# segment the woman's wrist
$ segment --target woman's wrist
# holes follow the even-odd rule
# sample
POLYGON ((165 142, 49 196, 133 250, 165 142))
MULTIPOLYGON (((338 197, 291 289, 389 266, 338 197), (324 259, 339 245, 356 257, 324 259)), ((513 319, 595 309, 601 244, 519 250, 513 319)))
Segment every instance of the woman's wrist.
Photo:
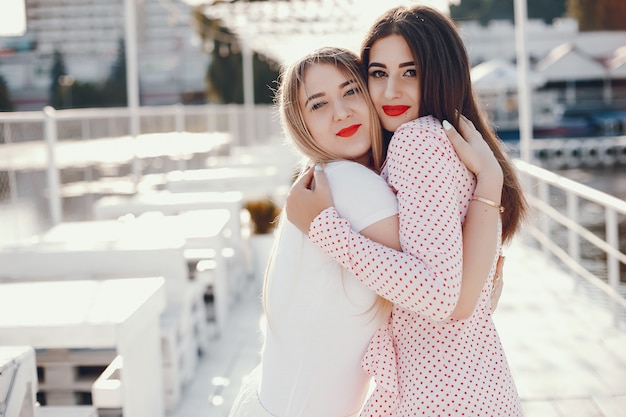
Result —
POLYGON ((481 175, 476 175, 477 183, 474 191, 474 195, 490 200, 498 204, 500 204, 503 185, 503 175, 499 164, 497 169, 486 171, 481 175))

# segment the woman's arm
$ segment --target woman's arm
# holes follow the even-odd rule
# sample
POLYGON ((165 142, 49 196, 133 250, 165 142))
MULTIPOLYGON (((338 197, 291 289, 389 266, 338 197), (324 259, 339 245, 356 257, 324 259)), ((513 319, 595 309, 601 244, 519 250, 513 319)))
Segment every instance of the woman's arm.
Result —
MULTIPOLYGON (((460 317, 466 311, 472 312, 480 292, 471 291, 480 286, 465 285, 459 298, 462 268, 460 261, 444 274, 451 279, 443 279, 439 271, 431 266, 428 256, 420 257, 388 250, 353 232, 346 221, 339 218, 333 208, 320 215, 311 231, 311 237, 328 253, 354 272, 366 284, 379 294, 404 307, 430 315, 437 319, 444 319, 459 306, 453 317, 460 317)), ((312 171, 294 185, 287 199, 286 211, 290 220, 307 233, 312 220, 322 210, 332 205, 332 198, 325 191, 324 176, 319 173, 315 174, 318 187, 311 187, 312 171)), ((483 168, 484 160, 490 157, 495 160, 492 154, 485 155, 480 153, 472 159, 471 149, 482 144, 488 148, 478 133, 477 140, 468 136, 464 131, 470 128, 463 121, 460 128, 469 139, 467 144, 460 137, 455 141, 451 139, 454 146, 466 145, 459 153, 471 169, 479 170, 483 168)), ((487 270, 481 278, 483 286, 489 271, 487 266, 487 270)), ((469 231, 474 230, 479 233, 484 232, 480 227, 469 231)), ((458 252, 461 245, 459 240, 456 245, 458 252)), ((478 276, 479 272, 473 272, 471 276, 478 276)), ((434 252, 434 256, 445 255, 434 252)), ((461 235, 459 231, 450 234, 461 235)), ((481 211, 475 210, 480 216, 481 211)), ((479 175, 479 185, 482 180, 479 175)), ((473 217, 469 212, 471 222, 473 217)))
MULTIPOLYGON (((298 213, 296 218, 299 222, 306 218, 310 218, 307 225, 294 223, 303 233, 308 234, 309 225, 318 214, 326 208, 334 205, 327 176, 323 173, 323 169, 319 164, 316 168, 309 167, 295 183, 287 198, 286 209, 288 219, 293 222, 294 217, 290 217, 289 213, 298 213)), ((399 225, 398 216, 394 215, 376 222, 366 227, 359 232, 363 236, 394 250, 401 251, 399 236, 399 225)), ((360 187, 359 183, 352 186, 360 187)), ((369 198, 375 197, 370 194, 369 198)))
MULTIPOLYGON (((308 235, 311 240, 326 253, 352 272, 367 286, 379 295, 394 303, 409 309, 432 315, 441 320, 445 319, 452 311, 460 290, 460 283, 450 291, 442 281, 438 280, 428 264, 410 254, 391 249, 354 231, 348 221, 340 217, 334 206, 327 178, 320 166, 319 170, 310 169, 294 183, 286 199, 285 209, 288 220, 308 235), (430 294, 442 294, 446 305, 442 307, 437 302, 432 304, 430 294)), ((392 232, 398 236, 398 228, 392 232)))
MULTIPOLYGON (((463 268, 461 294, 451 317, 461 319, 470 317, 474 310, 485 282, 489 275, 500 238, 499 211, 495 208, 476 200, 472 200, 466 216, 463 228, 463 268)), ((477 184, 473 195, 485 198, 499 205, 502 191, 503 177, 502 170, 489 147, 470 121, 462 116, 460 120, 463 137, 457 132, 455 128, 445 121, 443 125, 447 135, 460 158, 477 179, 477 184)))

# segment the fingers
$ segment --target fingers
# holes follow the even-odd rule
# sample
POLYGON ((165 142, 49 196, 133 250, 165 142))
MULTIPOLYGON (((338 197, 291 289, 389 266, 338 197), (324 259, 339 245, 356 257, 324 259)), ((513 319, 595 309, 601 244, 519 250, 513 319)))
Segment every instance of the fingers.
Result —
POLYGON ((460 135, 468 142, 477 137, 478 133, 479 134, 472 121, 466 117, 460 114, 459 123, 460 135))
POLYGON ((329 190, 328 180, 326 175, 321 165, 317 164, 313 170, 314 181, 315 183, 315 188, 320 187, 324 187, 329 190))
POLYGON ((285 211, 288 220, 304 233, 307 234, 311 223, 319 213, 333 205, 332 196, 326 175, 323 171, 309 168, 302 175, 294 184, 286 197, 285 211))
POLYGON ((503 255, 499 256, 496 266, 496 279, 501 278, 503 273, 503 269, 505 258, 503 255))
POLYGON ((474 165, 473 159, 471 151, 471 147, 464 137, 456 130, 454 126, 450 124, 446 119, 442 123, 446 134, 454 149, 463 163, 473 172, 472 166, 474 165))
POLYGON ((465 116, 464 115, 460 115, 460 119, 462 126, 463 124, 467 125, 473 129, 476 129, 475 126, 472 121, 465 116))
POLYGON ((310 166, 306 168, 306 169, 302 174, 294 183, 292 186, 292 188, 310 189, 314 177, 313 174, 313 170, 310 166))
POLYGON ((496 272, 494 277, 494 281, 492 291, 490 296, 491 306, 491 312, 494 312, 498 305, 499 300, 501 296, 503 288, 503 269, 505 257, 501 255, 498 259, 496 266, 496 272))
POLYGON ((465 140, 462 136, 451 123, 445 120, 441 123, 448 138, 452 143, 456 149, 460 144, 465 142, 465 140))

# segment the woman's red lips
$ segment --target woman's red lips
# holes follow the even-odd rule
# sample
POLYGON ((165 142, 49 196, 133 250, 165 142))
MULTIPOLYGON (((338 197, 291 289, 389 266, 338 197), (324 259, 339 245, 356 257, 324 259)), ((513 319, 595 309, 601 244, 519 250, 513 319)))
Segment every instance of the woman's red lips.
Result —
POLYGON ((383 106, 382 108, 385 114, 389 116, 398 116, 404 114, 409 108, 409 106, 403 105, 399 105, 395 106, 383 106))
POLYGON ((340 130, 336 135, 342 137, 350 137, 356 133, 359 128, 360 128, 361 124, 356 124, 340 130))

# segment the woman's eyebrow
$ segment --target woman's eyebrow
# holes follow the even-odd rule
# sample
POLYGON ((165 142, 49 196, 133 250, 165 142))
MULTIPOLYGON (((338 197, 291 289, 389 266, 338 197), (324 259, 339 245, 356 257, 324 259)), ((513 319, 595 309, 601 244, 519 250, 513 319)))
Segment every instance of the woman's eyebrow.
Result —
POLYGON ((382 64, 383 63, 371 62, 368 67, 369 68, 375 67, 386 68, 386 65, 382 64))
MULTIPOLYGON (((305 103, 305 107, 311 100, 321 97, 325 95, 325 93, 321 92, 312 95, 306 99, 305 103)), ((347 86, 356 82, 353 78, 344 82, 339 85, 339 89, 341 89, 347 86)))
POLYGON ((354 79, 351 79, 346 81, 341 84, 340 83, 339 89, 341 89, 347 86, 356 82, 354 79))
MULTIPOLYGON (((373 62, 369 64, 368 68, 376 67, 385 68, 387 66, 381 63, 373 62)), ((398 65, 399 68, 401 68, 409 66, 415 66, 415 63, 412 61, 407 61, 409 62, 405 62, 398 65)))
POLYGON ((323 96, 326 94, 322 92, 323 93, 318 93, 314 94, 307 98, 305 102, 305 106, 312 100, 323 96))

